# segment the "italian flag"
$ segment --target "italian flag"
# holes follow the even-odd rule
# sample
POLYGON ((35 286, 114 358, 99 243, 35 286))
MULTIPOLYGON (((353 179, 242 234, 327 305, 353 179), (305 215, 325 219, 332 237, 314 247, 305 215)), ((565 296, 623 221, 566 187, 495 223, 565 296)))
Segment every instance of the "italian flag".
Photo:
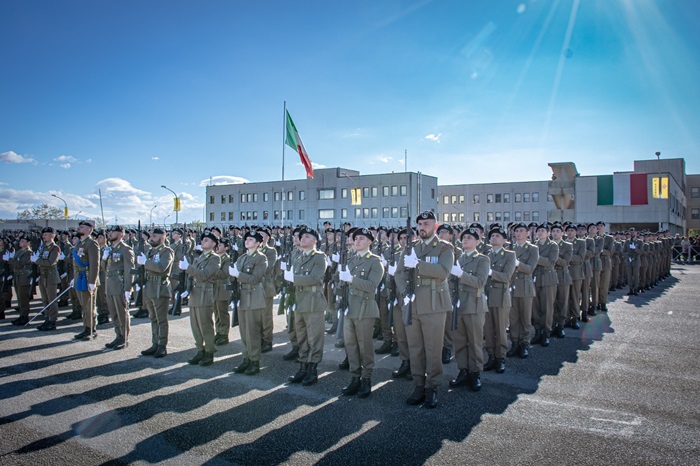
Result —
POLYGON ((285 143, 296 150, 299 154, 301 161, 305 168, 307 177, 313 179, 313 168, 310 159, 295 125, 288 111, 285 110, 286 114, 286 136, 285 143))
POLYGON ((642 205, 648 204, 648 196, 647 173, 628 173, 626 174, 602 175, 597 177, 597 205, 612 205, 619 206, 642 205))

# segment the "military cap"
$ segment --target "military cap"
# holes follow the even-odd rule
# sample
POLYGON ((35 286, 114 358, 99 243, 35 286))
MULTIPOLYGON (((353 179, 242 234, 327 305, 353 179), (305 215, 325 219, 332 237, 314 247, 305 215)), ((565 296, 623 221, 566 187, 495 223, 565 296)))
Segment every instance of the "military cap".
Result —
POLYGON ((383 231, 387 232, 389 231, 386 227, 382 226, 379 226, 377 229, 377 231, 383 231))
POLYGON ((474 222, 469 225, 469 228, 474 228, 478 229, 482 232, 484 231, 484 227, 479 223, 478 222, 474 222))
POLYGON ((352 236, 354 233, 359 227, 352 227, 345 233, 352 238, 352 236))
POLYGON ((491 237, 494 234, 499 234, 505 238, 507 238, 507 231, 500 226, 496 226, 498 227, 492 227, 488 233, 488 237, 489 241, 491 237))
POLYGON ((565 227, 565 231, 573 230, 576 231, 577 229, 576 225, 572 223, 567 223, 565 227))
POLYGON ((214 241, 215 244, 218 244, 219 240, 216 236, 211 233, 203 233, 201 237, 200 241, 206 238, 210 239, 210 240, 214 241))
POLYGON ((577 229, 587 230, 587 226, 584 224, 581 223, 577 225, 577 229))
POLYGON ((42 234, 45 233, 55 233, 55 230, 51 227, 48 226, 42 229, 42 234))
POLYGON ((604 221, 600 220, 602 221, 598 221, 596 224, 596 226, 602 226, 600 225, 604 226, 606 225, 604 221))
POLYGON ((631 227, 627 230, 631 232, 632 231, 636 231, 635 227, 631 227))
POLYGON ((94 228, 94 222, 93 222, 89 220, 82 220, 79 222, 79 226, 85 225, 91 227, 89 228, 94 228))
POLYGON ((556 229, 560 229, 558 230, 564 231, 564 228, 562 224, 558 222, 553 222, 550 227, 551 230, 556 229))
POLYGON ((480 232, 475 228, 470 227, 470 228, 465 229, 460 235, 460 240, 462 240, 463 239, 465 235, 469 235, 473 237, 474 239, 479 240, 480 238, 480 232))
POLYGON ((592 223, 588 223, 586 226, 586 229, 590 229, 592 227, 596 227, 596 224, 592 223))
POLYGON ((521 222, 517 222, 513 224, 512 225, 513 230, 515 230, 519 228, 528 229, 528 227, 525 223, 521 222))
POLYGON ((212 227, 211 227, 210 231, 216 231, 221 234, 222 233, 220 228, 216 227, 218 226, 214 226, 212 227))
POLYGON ((443 230, 447 230, 448 232, 452 234, 453 232, 453 228, 449 224, 445 223, 438 226, 437 231, 438 233, 443 230))
POLYGON ((247 232, 244 236, 244 240, 250 237, 257 241, 259 243, 263 242, 263 240, 262 236, 258 231, 254 230, 251 229, 251 230, 247 232))
POLYGON ((171 233, 177 233, 181 235, 181 237, 184 233, 182 229, 180 228, 176 228, 174 229, 173 229, 171 233))
POLYGON ((538 226, 539 225, 535 222, 532 222, 527 225, 528 230, 530 228, 537 228, 538 226))
POLYGON ((374 241, 374 236, 370 230, 366 228, 357 228, 352 234, 352 238, 353 240, 359 235, 365 236, 367 238, 371 241, 374 241))
POLYGON ((111 231, 124 232, 124 230, 122 226, 118 225, 114 225, 110 227, 108 231, 111 231))
POLYGON ((536 226, 536 230, 543 229, 549 231, 549 226, 546 221, 536 226))
POLYGON ((306 226, 303 227, 299 229, 299 237, 300 237, 305 234, 307 234, 315 237, 317 241, 319 240, 319 236, 317 231, 312 228, 310 228, 306 226))
POLYGON ((425 211, 423 212, 417 216, 416 221, 417 222, 423 220, 436 220, 436 218, 434 212, 430 211, 425 211))
POLYGON ((155 227, 152 231, 152 234, 165 234, 165 230, 159 227, 155 227))

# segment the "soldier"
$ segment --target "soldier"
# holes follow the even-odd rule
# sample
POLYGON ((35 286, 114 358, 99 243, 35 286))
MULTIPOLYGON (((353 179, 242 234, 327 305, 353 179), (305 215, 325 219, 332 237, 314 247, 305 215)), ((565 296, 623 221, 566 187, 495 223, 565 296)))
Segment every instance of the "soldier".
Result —
POLYGON ((396 284, 395 276, 397 268, 397 263, 403 250, 405 249, 407 237, 407 232, 404 228, 397 233, 397 240, 395 245, 394 258, 393 262, 389 263, 387 269, 388 281, 388 285, 392 290, 395 296, 395 301, 392 318, 394 331, 397 344, 398 354, 401 360, 401 363, 398 369, 392 372, 392 378, 404 378, 412 381, 410 365, 410 356, 405 326, 402 318, 403 298, 396 284))
POLYGON ((231 289, 232 281, 229 272, 229 267, 232 265, 231 258, 228 253, 229 249, 229 241, 220 238, 214 250, 220 258, 220 264, 218 272, 214 275, 214 297, 213 310, 215 333, 214 342, 215 346, 222 346, 229 343, 229 334, 231 326, 231 316, 229 313, 229 301, 231 297, 231 289))
MULTIPOLYGON (((66 253, 65 254, 67 258, 67 275, 66 280, 68 280, 68 284, 74 283, 74 279, 77 274, 77 271, 74 266, 73 252, 80 239, 80 237, 76 234, 70 234, 70 244, 66 253)), ((78 298, 77 292, 74 286, 71 286, 69 293, 72 311, 66 318, 68 320, 82 320, 82 308, 78 298)))
POLYGON ((243 362, 234 369, 234 373, 244 373, 248 375, 254 375, 260 372, 261 342, 261 336, 263 332, 263 315, 266 310, 266 304, 263 280, 268 268, 267 256, 259 250, 263 242, 263 236, 255 230, 250 230, 244 236, 244 243, 246 252, 239 257, 234 266, 228 269, 231 276, 238 279, 241 299, 239 309, 239 317, 241 338, 244 345, 243 362))
POLYGON ((57 295, 57 288, 60 281, 57 267, 59 256, 61 252, 59 247, 54 241, 55 233, 52 227, 47 227, 42 230, 42 244, 36 254, 33 255, 31 259, 39 267, 40 279, 39 284, 43 307, 47 307, 44 315, 45 319, 43 323, 36 328, 41 331, 50 331, 56 329, 56 321, 58 317, 58 307, 56 303, 51 304, 55 299, 57 295))
POLYGON ((348 305, 343 326, 345 347, 352 377, 350 384, 342 389, 342 395, 351 396, 356 394, 358 398, 367 398, 371 392, 371 378, 374 365, 374 356, 372 338, 374 322, 379 316, 379 308, 375 298, 378 286, 381 282, 384 272, 380 257, 370 252, 370 247, 375 238, 372 232, 366 228, 355 230, 352 236, 356 253, 349 261, 346 269, 339 271, 339 279, 348 284, 348 305))
MULTIPOLYGON (((295 311, 290 308, 287 323, 287 331, 292 347, 290 351, 283 355, 283 359, 289 361, 294 360, 298 360, 299 354, 299 344, 295 324, 294 315, 295 311)), ((286 271, 286 267, 290 267, 295 262, 297 257, 300 255, 299 242, 299 232, 301 228, 295 228, 293 231, 287 230, 285 234, 285 242, 292 241, 292 249, 287 258, 285 258, 286 262, 280 263, 280 267, 283 273, 286 271)), ((295 295, 294 284, 292 283, 289 288, 288 298, 295 295)))
POLYGON ((532 275, 539 259, 539 252, 536 246, 528 242, 528 227, 523 223, 515 223, 513 227, 514 242, 511 246, 516 255, 516 268, 511 282, 512 294, 512 305, 510 313, 510 327, 511 349, 507 352, 508 357, 518 356, 523 359, 529 356, 530 331, 532 315, 532 304, 536 293, 532 275))
POLYGON ((559 257, 559 249, 557 244, 549 239, 549 227, 545 222, 536 228, 537 246, 539 255, 533 278, 535 285, 536 295, 534 301, 533 316, 535 335, 531 342, 533 344, 539 343, 544 347, 549 346, 549 338, 551 334, 555 299, 557 291, 558 280, 554 266, 559 257))
POLYGON ((593 239, 594 245, 594 253, 591 262, 593 273, 590 285, 591 291, 591 305, 589 308, 589 315, 596 315, 596 311, 599 306, 599 293, 601 282, 601 277, 603 268, 601 256, 604 244, 604 238, 598 234, 598 230, 596 225, 592 223, 587 225, 588 237, 593 239))
POLYGON ((295 287, 296 308, 294 312, 294 323, 299 349, 298 359, 300 367, 297 373, 289 378, 290 383, 302 383, 302 385, 311 385, 317 381, 317 365, 322 361, 325 328, 324 321, 324 313, 327 306, 327 302, 323 293, 323 280, 327 263, 325 254, 315 249, 319 237, 316 231, 307 227, 303 227, 298 231, 300 252, 285 273, 285 279, 293 283, 295 287))
POLYGON ((577 231, 578 237, 584 240, 586 245, 586 252, 583 264, 584 279, 582 284, 581 303, 581 322, 589 322, 589 315, 595 315, 595 311, 590 308, 591 282, 594 276, 593 267, 593 263, 595 251, 595 239, 586 236, 588 229, 585 224, 579 224, 577 227, 577 231))
POLYGON ((204 366, 211 365, 214 361, 214 354, 217 350, 215 343, 215 333, 213 319, 213 308, 215 300, 214 291, 214 283, 220 268, 221 259, 214 251, 219 241, 216 235, 210 233, 202 236, 201 241, 202 254, 194 260, 190 265, 186 257, 178 263, 180 270, 185 270, 191 279, 188 295, 191 294, 190 303, 190 322, 197 353, 187 362, 192 365, 198 364, 204 366))
MULTIPOLYGON (((59 259, 57 265, 57 269, 59 274, 60 284, 60 294, 64 292, 68 287, 70 280, 68 277, 70 270, 72 267, 72 260, 67 260, 66 257, 70 258, 70 252, 71 246, 69 240, 68 241, 69 236, 67 231, 60 231, 58 238, 59 238, 58 245, 60 250, 59 255, 59 259)), ((67 292, 60 298, 57 304, 60 307, 68 306, 69 302, 68 299, 71 292, 67 292)))
POLYGON ((508 338, 507 333, 509 315, 511 304, 510 282, 515 269, 515 253, 504 248, 507 236, 507 232, 502 227, 498 226, 489 231, 488 238, 491 248, 488 254, 491 270, 485 289, 488 300, 488 312, 485 317, 484 331, 485 343, 488 359, 484 366, 484 371, 494 370, 498 373, 503 373, 505 369, 505 360, 508 349, 508 338))
MULTIPOLYGON (((187 246, 183 240, 184 230, 177 228, 170 233, 171 241, 169 246, 173 251, 174 254, 173 263, 178 265, 180 261, 187 256, 187 246)), ((170 274, 171 290, 172 288, 171 306, 168 314, 175 315, 181 315, 181 310, 182 302, 180 302, 180 309, 176 309, 177 295, 180 286, 183 291, 186 287, 185 284, 180 285, 180 280, 181 272, 179 267, 172 267, 170 274)), ((180 295, 180 300, 182 299, 180 295)))
POLYGON ((613 265, 612 262, 612 255, 614 251, 614 237, 606 233, 606 224, 602 221, 598 221, 596 225, 597 233, 602 242, 601 255, 601 271, 598 298, 598 305, 597 309, 601 311, 607 312, 607 295, 610 290, 611 277, 613 265))
POLYGON ((569 294, 572 284, 572 280, 569 271, 569 266, 573 252, 573 244, 563 240, 563 226, 557 222, 552 225, 551 230, 552 239, 558 248, 558 257, 554 265, 555 271, 557 275, 557 284, 554 305, 554 310, 552 330, 552 335, 558 338, 565 338, 564 327, 569 316, 569 294))
POLYGON ((11 290, 12 270, 9 263, 10 255, 9 245, 6 245, 6 239, 0 236, 0 319, 6 319, 5 312, 7 307, 7 303, 12 301, 11 290))
MULTIPOLYGON (((388 278, 385 274, 382 278, 378 287, 378 294, 379 300, 378 304, 379 310, 379 322, 381 330, 383 342, 381 346, 375 350, 375 354, 388 354, 398 349, 394 336, 391 324, 391 319, 389 315, 388 290, 387 284, 388 278)), ((379 256, 382 266, 385 267, 389 258, 391 253, 386 234, 387 231, 385 227, 379 227, 377 231, 377 247, 374 254, 379 256)))
POLYGON ((577 237, 577 227, 573 224, 566 225, 567 242, 572 245, 572 251, 569 263, 568 269, 571 282, 569 293, 568 320, 567 325, 573 329, 579 329, 581 325, 577 322, 580 316, 581 295, 584 278, 584 271, 583 266, 586 254, 586 241, 577 237))
POLYGON ((415 387, 414 391, 405 402, 410 405, 424 404, 428 408, 435 408, 437 404, 437 389, 441 383, 443 371, 441 352, 446 317, 451 308, 451 298, 447 279, 454 264, 454 254, 450 244, 438 239, 436 235, 436 219, 433 211, 425 211, 416 218, 420 240, 413 244, 410 256, 403 251, 395 277, 399 292, 407 299, 412 300, 411 321, 406 327, 412 375, 415 387), (409 274, 415 274, 415 288, 413 298, 406 295, 409 274))
MULTIPOLYGON (((452 358, 453 348, 453 341, 452 336, 453 332, 451 328, 452 316, 452 311, 451 309, 446 318, 442 352, 442 364, 449 364, 452 358)), ((437 231, 438 238, 452 245, 453 247, 455 265, 457 263, 462 253, 462 246, 454 241, 455 237, 453 227, 446 223, 439 226, 437 231)), ((450 280, 458 281, 460 279, 451 275, 450 280)), ((479 246, 483 249, 483 243, 479 242, 479 246)), ((477 224, 472 224, 472 228, 477 224)), ((451 284, 449 288, 453 288, 451 284)))
POLYGON ((18 243, 19 249, 13 253, 7 253, 7 258, 5 259, 13 269, 12 275, 14 282, 20 314, 18 318, 12 321, 12 325, 21 326, 26 325, 29 320, 29 316, 31 296, 31 278, 32 272, 31 261, 32 253, 28 236, 21 236, 18 243))
POLYGON ((91 235, 94 228, 92 221, 80 221, 78 229, 78 234, 81 238, 73 249, 74 275, 74 285, 78 299, 81 305, 84 330, 73 338, 86 341, 97 336, 96 328, 95 299, 96 291, 99 280, 100 257, 98 244, 91 235))
POLYGON ((641 258, 643 251, 643 243, 638 237, 638 233, 634 227, 629 228, 630 239, 626 240, 623 247, 623 257, 625 260, 626 271, 629 290, 627 296, 638 295, 641 258))
POLYGON ((171 292, 169 277, 173 264, 174 251, 164 244, 165 231, 157 226, 150 235, 148 252, 141 252, 137 258, 137 263, 145 268, 145 287, 142 292, 144 306, 148 311, 148 317, 151 322, 152 346, 140 353, 145 356, 153 356, 157 358, 161 358, 167 355, 168 329, 168 310, 171 292))
POLYGON ((479 253, 476 248, 480 242, 480 234, 476 228, 469 228, 462 233, 460 238, 464 251, 459 260, 452 268, 450 273, 459 279, 459 295, 457 313, 457 327, 453 332, 453 339, 455 346, 455 355, 459 370, 457 377, 448 383, 451 388, 469 385, 472 391, 479 391, 481 387, 480 373, 484 365, 483 356, 484 325, 487 308, 486 297, 484 288, 490 273, 490 262, 487 256, 479 253))
MULTIPOLYGON (((97 287, 96 297, 97 319, 97 324, 105 324, 109 323, 109 318, 110 312, 108 307, 106 294, 105 291, 105 269, 100 265, 99 274, 99 284, 97 287)), ((96 238, 99 248, 99 256, 103 257, 107 242, 106 232, 100 230, 97 234, 96 238)))
MULTIPOLYGON (((144 256, 148 256, 151 249, 150 241, 151 235, 148 231, 144 230, 141 231, 140 236, 137 230, 132 230, 132 239, 134 254, 137 259, 138 268, 140 269, 142 277, 146 275, 145 266, 138 262, 138 257, 144 256)), ((140 284, 136 283, 137 299, 136 305, 140 306, 138 310, 133 315, 134 318, 140 318, 149 317, 149 312, 144 299, 144 294, 145 290, 139 290, 140 284), (140 293, 140 300, 137 298, 140 293)))
POLYGON ((127 346, 130 327, 129 303, 131 296, 132 270, 134 266, 134 254, 132 248, 123 242, 124 230, 120 225, 113 225, 108 232, 109 245, 104 250, 102 257, 102 263, 105 270, 105 291, 108 308, 116 336, 112 342, 105 344, 105 348, 120 350, 127 346))
POLYGON ((265 299, 265 307, 262 316, 261 341, 261 353, 266 353, 272 350, 273 346, 273 335, 274 331, 273 318, 273 302, 276 294, 275 277, 278 256, 277 251, 271 243, 271 233, 268 229, 264 228, 258 231, 262 237, 262 244, 259 249, 260 253, 265 255, 267 260, 267 267, 262 282, 265 299))

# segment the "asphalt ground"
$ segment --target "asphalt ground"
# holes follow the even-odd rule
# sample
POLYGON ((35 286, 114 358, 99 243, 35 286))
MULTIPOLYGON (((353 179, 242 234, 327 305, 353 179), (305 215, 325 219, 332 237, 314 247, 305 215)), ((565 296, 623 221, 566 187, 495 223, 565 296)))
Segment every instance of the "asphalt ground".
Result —
POLYGON ((100 326, 98 339, 86 343, 73 340, 81 324, 62 318, 70 312, 62 309, 58 331, 48 333, 9 324, 16 312, 0 323, 0 465, 176 464, 180 465, 269 464, 387 465, 402 464, 559 464, 700 464, 700 312, 698 307, 700 266, 679 264, 659 286, 637 297, 626 297, 622 290, 610 294, 609 313, 600 313, 578 331, 568 330, 565 339, 553 339, 549 348, 533 347, 528 360, 508 359, 505 374, 482 373, 483 390, 448 389, 448 381, 458 373, 454 360, 446 366, 436 410, 404 404, 414 387, 410 381, 390 378, 400 358, 378 355, 373 378, 373 394, 367 399, 339 397, 341 388, 349 382, 350 374, 336 369, 344 354, 328 336, 318 384, 308 387, 286 385, 286 379, 296 371, 298 364, 281 360, 290 347, 286 337, 284 316, 276 316, 274 351, 263 355, 261 373, 253 377, 230 373, 242 358, 238 329, 232 329, 230 344, 221 348, 212 367, 189 366, 186 362, 194 353, 188 314, 171 318, 169 353, 163 360, 139 355, 151 343, 148 319, 133 319, 129 348, 119 352, 103 349, 114 336, 111 324, 100 326))

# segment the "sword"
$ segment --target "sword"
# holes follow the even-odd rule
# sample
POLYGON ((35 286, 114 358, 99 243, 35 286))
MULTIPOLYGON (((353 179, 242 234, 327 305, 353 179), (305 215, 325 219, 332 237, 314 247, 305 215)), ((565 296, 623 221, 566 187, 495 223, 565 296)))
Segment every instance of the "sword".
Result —
POLYGON ((73 285, 70 285, 54 299, 46 306, 40 311, 30 320, 25 324, 25 326, 29 325, 35 319, 39 316, 44 313, 44 311, 54 303, 60 299, 63 295, 73 287, 73 285))

